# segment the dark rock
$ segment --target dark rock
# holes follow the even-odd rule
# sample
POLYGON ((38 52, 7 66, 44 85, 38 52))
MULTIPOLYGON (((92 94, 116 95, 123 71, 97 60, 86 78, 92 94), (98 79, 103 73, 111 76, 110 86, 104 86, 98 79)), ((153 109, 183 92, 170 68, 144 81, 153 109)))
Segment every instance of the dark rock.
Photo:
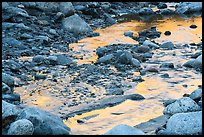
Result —
POLYGON ((189 14, 197 12, 201 13, 202 11, 202 2, 181 2, 183 3, 179 3, 176 7, 176 12, 180 14, 189 14))
POLYGON ((164 3, 159 3, 159 5, 157 5, 158 10, 159 9, 163 9, 167 8, 167 5, 164 3))
POLYGON ((75 11, 73 6, 71 2, 60 2, 59 7, 60 11, 66 16, 64 17, 68 17, 74 14, 75 11))
POLYGON ((171 99, 167 100, 164 102, 163 103, 164 106, 166 107, 171 104, 175 102, 177 100, 175 99, 171 99))
POLYGON ((57 56, 48 56, 47 60, 48 60, 50 65, 56 65, 57 63, 57 56))
POLYGON ((154 11, 150 8, 145 7, 141 9, 140 9, 138 13, 140 14, 138 15, 153 15, 154 13, 154 11))
POLYGON ((132 58, 132 62, 131 65, 137 68, 141 66, 140 63, 140 61, 134 58, 132 58))
POLYGON ((38 56, 34 56, 32 60, 32 62, 39 64, 37 65, 43 64, 44 64, 44 63, 46 59, 46 57, 42 55, 36 55, 38 56))
POLYGON ((113 54, 110 54, 106 55, 98 59, 97 63, 110 63, 113 57, 114 57, 113 54))
POLYGON ((123 51, 123 53, 119 56, 118 61, 119 63, 126 64, 132 64, 132 58, 133 58, 131 53, 128 51, 123 51))
POLYGON ((161 77, 164 78, 169 78, 169 74, 165 73, 166 74, 162 74, 161 77))
POLYGON ((120 88, 115 88, 111 89, 108 89, 106 90, 108 95, 123 95, 124 93, 124 91, 120 88))
POLYGON ((174 45, 172 42, 166 42, 164 43, 159 47, 170 50, 173 50, 175 46, 174 45))
POLYGON ((193 60, 190 60, 183 64, 183 66, 191 68, 193 68, 193 64, 195 60, 196 59, 191 59, 193 60))
POLYGON ((134 32, 132 31, 127 31, 123 33, 125 34, 124 35, 129 37, 133 37, 134 32))
POLYGON ((143 46, 140 46, 135 50, 139 53, 145 53, 150 51, 150 48, 147 46, 141 45, 143 46))
POLYGON ((174 64, 172 63, 162 63, 160 66, 160 68, 174 68, 174 64))
POLYGON ((167 16, 175 14, 175 11, 170 9, 161 9, 158 11, 157 12, 163 16, 167 16))
POLYGON ((189 97, 194 100, 197 100, 201 98, 202 96, 202 88, 197 88, 199 89, 194 90, 190 95, 189 97))
POLYGON ((8 74, 4 73, 2 73, 2 82, 3 82, 10 87, 12 93, 13 93, 14 87, 14 81, 13 77, 8 74))
POLYGON ((2 99, 8 102, 19 101, 20 101, 20 94, 12 93, 14 94, 2 94, 2 99))
POLYGON ((47 75, 45 74, 36 74, 34 77, 35 80, 39 80, 43 79, 43 80, 47 78, 47 75))
POLYGON ((13 93, 8 85, 6 85, 3 81, 2 84, 2 93, 11 94, 13 93))
POLYGON ((100 57, 104 56, 108 51, 108 48, 104 47, 100 47, 96 49, 96 54, 100 57))
POLYGON ((172 34, 171 33, 170 31, 165 31, 164 35, 168 36, 172 34))
POLYGON ((57 58, 58 65, 62 65, 67 66, 71 64, 72 62, 72 60, 64 55, 57 55, 56 54, 57 58))
POLYGON ((196 58, 202 54, 202 51, 198 51, 200 52, 197 52, 190 57, 192 58, 196 58))
POLYGON ((196 25, 192 25, 191 24, 190 28, 194 29, 198 27, 196 25))

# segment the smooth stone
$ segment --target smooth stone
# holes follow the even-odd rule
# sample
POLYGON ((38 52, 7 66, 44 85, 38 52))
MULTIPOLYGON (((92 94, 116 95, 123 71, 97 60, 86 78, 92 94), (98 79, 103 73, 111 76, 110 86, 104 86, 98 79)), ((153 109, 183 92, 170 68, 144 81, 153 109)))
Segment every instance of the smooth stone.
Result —
POLYGON ((110 63, 112 58, 114 57, 113 54, 110 54, 106 55, 98 59, 97 63, 110 63))
POLYGON ((145 40, 143 44, 143 46, 149 46, 150 48, 154 48, 158 49, 159 47, 160 46, 154 43, 149 40, 145 40))
POLYGON ((164 43, 159 47, 170 50, 173 50, 175 46, 174 45, 172 42, 166 42, 164 43))
POLYGON ((194 100, 200 99, 202 96, 202 88, 197 88, 199 89, 194 90, 190 95, 189 97, 194 100))

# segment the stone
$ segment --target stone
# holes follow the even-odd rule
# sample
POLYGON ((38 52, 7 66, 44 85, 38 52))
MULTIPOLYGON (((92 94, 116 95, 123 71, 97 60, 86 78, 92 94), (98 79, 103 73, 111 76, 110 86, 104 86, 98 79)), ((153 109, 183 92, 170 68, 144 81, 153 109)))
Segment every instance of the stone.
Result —
POLYGON ((68 17, 74 14, 75 11, 73 6, 71 2, 60 2, 59 7, 60 11, 66 16, 64 17, 68 17))
POLYGON ((113 54, 110 54, 106 55, 98 59, 97 63, 110 63, 113 57, 114 57, 113 54))
POLYGON ((124 91, 120 88, 114 88, 112 89, 107 89, 106 91, 108 96, 109 95, 123 95, 124 93, 124 91))
POLYGON ((172 63, 162 63, 160 66, 160 68, 174 68, 174 64, 172 63))
POLYGON ((14 79, 11 75, 4 73, 2 73, 2 82, 3 82, 10 87, 11 93, 13 93, 14 87, 14 79))
POLYGON ((56 65, 57 63, 57 56, 48 56, 47 60, 48 60, 50 65, 56 65))
POLYGON ((170 104, 174 103, 176 100, 177 99, 171 99, 167 100, 164 102, 163 103, 164 106, 166 107, 170 104))
POLYGON ((11 94, 13 93, 8 85, 3 82, 2 83, 2 93, 11 94))
POLYGON ((80 34, 92 32, 92 28, 82 19, 76 14, 73 15, 68 17, 63 20, 62 22, 63 30, 64 28, 67 32, 76 34, 80 34))
POLYGON ((195 60, 196 59, 192 59, 183 64, 183 66, 191 68, 195 67, 193 65, 193 64, 195 60))
POLYGON ((104 56, 107 51, 108 53, 108 48, 104 47, 100 47, 96 49, 96 54, 100 57, 104 56))
POLYGON ((26 7, 26 8, 30 8, 39 9, 42 11, 47 12, 57 12, 58 11, 59 3, 55 2, 22 2, 20 3, 26 7))
POLYGON ((14 47, 18 47, 22 45, 22 43, 18 40, 14 38, 3 38, 3 40, 2 38, 3 42, 8 44, 9 46, 14 47))
POLYGON ((141 53, 145 53, 150 51, 150 48, 147 46, 141 45, 143 46, 139 46, 136 50, 136 52, 141 53))
POLYGON ((33 124, 28 120, 26 119, 21 119, 16 121, 12 123, 11 122, 10 128, 8 130, 8 135, 32 135, 34 130, 33 124))
POLYGON ((60 65, 67 66, 71 64, 72 62, 72 60, 64 55, 56 55, 57 57, 57 64, 60 65))
POLYGON ((172 116, 170 118, 167 122, 166 127, 166 131, 170 131, 172 135, 202 135, 202 111, 198 111, 198 112, 179 113, 175 114, 172 116))
POLYGON ((41 55, 37 55, 32 58, 32 62, 39 64, 43 64, 45 62, 46 58, 45 56, 41 55))
POLYGON ((62 119, 57 116, 54 115, 49 112, 42 110, 39 109, 35 107, 28 107, 24 108, 17 118, 17 120, 21 119, 25 119, 29 120, 33 123, 34 129, 33 135, 69 135, 71 133, 70 128, 65 125, 62 120, 62 119))
POLYGON ((124 36, 133 37, 134 32, 132 31, 126 31, 125 33, 124 31, 124 36))
POLYGON ((137 76, 131 80, 134 82, 140 82, 144 81, 144 78, 143 80, 141 76, 137 76))
POLYGON ((129 126, 130 125, 123 124, 119 124, 121 125, 118 125, 114 127, 110 130, 105 133, 104 135, 144 135, 144 132, 137 128, 129 126))
POLYGON ((202 69, 202 55, 201 55, 197 57, 194 61, 192 65, 193 67, 197 69, 198 67, 198 69, 202 69))
POLYGON ((141 9, 140 9, 138 13, 140 14, 138 15, 153 15, 154 13, 154 11, 150 8, 145 7, 141 9))
POLYGON ((152 53, 147 53, 149 52, 143 54, 144 59, 145 58, 152 58, 153 54, 152 56, 152 53))
POLYGON ((159 3, 157 6, 158 9, 162 9, 167 8, 167 5, 164 3, 159 3))
POLYGON ((170 50, 174 49, 175 46, 174 45, 172 42, 166 42, 164 43, 159 47, 170 50))
POLYGON ((195 101, 188 97, 183 97, 179 99, 173 103, 169 105, 165 108, 163 112, 164 114, 168 114, 172 115, 178 113, 184 113, 188 112, 199 111, 201 109, 195 101))
POLYGON ((198 27, 196 25, 192 25, 191 24, 190 28, 194 29, 198 27))
POLYGON ((57 35, 57 33, 55 29, 50 29, 49 32, 50 34, 57 35))
POLYGON ((14 93, 12 94, 2 94, 2 100, 8 101, 7 100, 9 101, 7 102, 20 101, 20 94, 14 93))
POLYGON ((143 44, 143 46, 149 46, 147 47, 158 49, 159 47, 160 46, 154 43, 149 40, 145 40, 143 44))
POLYGON ((138 59, 132 58, 132 62, 131 65, 137 68, 141 66, 140 61, 138 59))
POLYGON ((121 55, 119 56, 118 61, 119 63, 126 64, 132 64, 132 58, 133 58, 131 53, 128 51, 123 51, 121 55))
POLYGON ((170 31, 165 31, 164 35, 168 36, 172 34, 171 33, 170 31))
POLYGON ((202 88, 197 88, 199 89, 194 90, 190 95, 189 97, 194 100, 196 100, 202 98, 202 88))
POLYGON ((167 9, 161 9, 157 12, 160 12, 158 13, 164 16, 167 16, 175 14, 175 11, 170 9, 165 8, 167 9))
POLYGON ((202 10, 202 2, 183 2, 179 3, 176 7, 176 12, 180 14, 189 14, 197 12, 200 12, 201 14, 202 10))

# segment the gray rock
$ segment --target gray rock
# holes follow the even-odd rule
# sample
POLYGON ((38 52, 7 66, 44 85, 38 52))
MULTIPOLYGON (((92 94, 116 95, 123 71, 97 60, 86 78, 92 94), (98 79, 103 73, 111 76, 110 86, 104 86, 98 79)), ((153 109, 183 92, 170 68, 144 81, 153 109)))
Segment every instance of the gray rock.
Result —
POLYGON ((198 56, 194 61, 193 64, 192 64, 194 68, 202 69, 202 55, 198 56))
POLYGON ((97 62, 100 63, 110 63, 112 58, 114 57, 113 54, 109 54, 104 56, 100 58, 99 58, 97 62))
POLYGON ((133 37, 134 32, 132 31, 127 31, 123 33, 125 34, 124 35, 129 37, 133 37))
POLYGON ((150 51, 150 48, 147 46, 141 45, 143 46, 140 46, 136 49, 138 53, 145 53, 150 51))
POLYGON ((152 58, 153 55, 152 54, 147 52, 148 53, 144 53, 143 56, 145 58, 152 58))
POLYGON ((14 87, 14 81, 13 77, 8 74, 4 73, 2 73, 2 82, 3 82, 10 87, 11 91, 11 93, 13 93, 14 87))
POLYGON ((124 93, 124 91, 120 88, 115 88, 111 89, 108 89, 106 90, 108 95, 123 95, 124 93))
POLYGON ((164 102, 163 103, 164 106, 166 107, 170 104, 174 103, 176 100, 177 99, 171 99, 167 100, 164 102))
POLYGON ((174 45, 172 42, 166 42, 164 43, 159 47, 170 50, 174 49, 175 46, 174 45))
POLYGON ((176 6, 176 12, 180 14, 188 14, 196 12, 202 12, 202 2, 182 2, 176 6))
POLYGON ((58 57, 56 56, 48 56, 47 60, 48 60, 50 65, 56 65, 58 60, 57 61, 58 57))
POLYGON ((57 33, 55 29, 50 29, 49 32, 50 34, 57 35, 57 33))
POLYGON ((71 64, 72 62, 72 60, 64 55, 56 55, 57 57, 57 61, 58 65, 62 65, 66 66, 71 64))
POLYGON ((145 40, 143 44, 143 46, 149 46, 147 47, 158 49, 159 47, 160 46, 154 43, 149 40, 145 40))
POLYGON ((82 19, 76 14, 73 15, 68 17, 64 19, 62 23, 63 29, 64 29, 68 32, 76 34, 81 34, 85 33, 92 32, 92 28, 82 19))
POLYGON ((105 54, 108 50, 106 47, 100 47, 96 49, 96 54, 100 57, 104 56, 105 54))
POLYGON ((190 60, 183 64, 183 66, 191 68, 193 68, 193 64, 195 60, 196 59, 191 59, 193 60, 190 60))
POLYGON ((131 80, 134 82, 140 82, 144 81, 144 78, 143 80, 141 76, 137 76, 131 80))
POLYGON ((162 63, 160 66, 160 68, 174 68, 174 64, 172 63, 162 63))
POLYGON ((172 133, 170 134, 179 135, 202 135, 202 111, 198 111, 198 112, 179 113, 175 114, 172 116, 170 118, 167 122, 166 127, 166 131, 170 131, 172 133))
POLYGON ((121 125, 118 125, 113 128, 105 133, 104 135, 144 135, 144 132, 137 128, 129 126, 130 125, 123 124, 119 124, 121 125))
POLYGON ((160 2, 158 6, 157 4, 157 8, 159 9, 163 9, 167 8, 167 5, 166 4, 161 2, 161 4, 160 2))
POLYGON ((9 8, 9 4, 6 2, 2 2, 2 10, 5 10, 8 6, 9 8))
POLYGON ((132 58, 132 64, 131 62, 132 66, 137 67, 137 68, 141 66, 140 61, 134 58, 132 58))
POLYGON ((197 88, 199 89, 194 90, 190 95, 189 97, 194 100, 200 99, 202 96, 202 88, 197 88))
POLYGON ((13 93, 8 85, 3 82, 2 83, 2 93, 11 94, 13 93))
POLYGON ((119 63, 126 64, 132 64, 132 58, 133 58, 131 53, 128 51, 123 51, 121 55, 119 56, 118 61, 119 63))
POLYGON ((12 123, 11 122, 10 128, 8 130, 8 135, 32 135, 34 130, 33 124, 28 120, 26 119, 21 119, 16 121, 12 123))
POLYGON ((9 102, 16 101, 20 101, 20 94, 15 94, 17 93, 13 94, 2 94, 2 99, 6 101, 8 100, 9 102))
POLYGON ((140 14, 138 15, 153 15, 154 13, 154 11, 150 8, 145 7, 141 9, 140 9, 138 13, 140 14))
POLYGON ((32 8, 39 9, 45 12, 57 12, 58 11, 59 3, 55 2, 21 2, 21 4, 25 6, 27 8, 32 8))
POLYGON ((9 46, 14 47, 18 47, 22 45, 22 43, 16 39, 14 38, 5 38, 4 37, 3 42, 8 44, 9 46))
POLYGON ((172 115, 178 113, 183 113, 188 112, 199 111, 201 109, 195 101, 188 97, 183 97, 179 99, 173 103, 169 105, 165 108, 163 112, 164 114, 168 114, 172 115))
POLYGON ((46 58, 45 56, 41 55, 36 55, 38 56, 34 56, 32 59, 32 62, 39 64, 43 64, 45 62, 46 58))
POLYGON ((22 119, 27 119, 31 121, 33 123, 34 129, 33 135, 69 135, 70 133, 70 128, 66 126, 60 118, 46 111, 41 110, 35 107, 28 107, 24 108, 22 112, 21 112, 17 118, 17 120, 22 119))
POLYGON ((75 11, 73 6, 71 2, 60 2, 59 7, 60 11, 66 16, 64 17, 68 17, 74 14, 75 11))

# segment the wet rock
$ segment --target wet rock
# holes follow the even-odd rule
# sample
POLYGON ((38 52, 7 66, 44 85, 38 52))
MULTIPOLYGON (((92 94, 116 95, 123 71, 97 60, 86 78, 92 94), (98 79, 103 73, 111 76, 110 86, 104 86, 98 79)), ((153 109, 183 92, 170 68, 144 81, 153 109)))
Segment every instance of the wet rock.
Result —
POLYGON ((77 123, 81 124, 85 123, 85 121, 81 119, 79 119, 78 118, 77 123))
POLYGON ((32 135, 34 130, 33 124, 28 120, 26 119, 22 119, 18 120, 14 122, 11 124, 9 129, 8 130, 8 135, 32 135))
POLYGON ((64 17, 68 17, 74 14, 75 11, 73 6, 71 2, 60 2, 59 7, 60 11, 66 16, 64 17))
POLYGON ((132 64, 132 58, 133 58, 131 53, 128 51, 123 51, 121 55, 119 56, 118 61, 119 63, 126 64, 132 64))
POLYGON ((147 47, 158 49, 159 47, 160 46, 154 43, 149 40, 145 40, 143 44, 143 46, 149 46, 147 47))
POLYGON ((97 63, 110 63, 113 57, 114 57, 113 54, 110 54, 106 55, 98 59, 97 63))
POLYGON ((3 81, 2 84, 2 93, 11 94, 13 93, 8 85, 6 85, 3 81))
POLYGON ((154 11, 150 8, 145 7, 141 9, 140 9, 138 13, 140 14, 138 15, 153 15, 154 13, 154 11))
POLYGON ((2 82, 3 82, 10 87, 11 92, 13 93, 14 87, 14 81, 13 77, 8 74, 4 73, 2 73, 2 82))
POLYGON ((189 14, 197 12, 201 13, 202 11, 202 2, 181 2, 183 3, 179 3, 176 7, 176 12, 180 14, 189 14))
POLYGON ((140 82, 144 81, 144 78, 143 80, 141 76, 137 76, 131 80, 134 82, 140 82))
POLYGON ((174 68, 174 64, 172 63, 162 63, 160 66, 160 68, 174 68))
POLYGON ((63 25, 63 29, 64 29, 68 32, 76 34, 80 34, 92 32, 92 30, 90 26, 82 19, 76 14, 73 15, 68 17, 64 19, 62 23, 63 25))
POLYGON ((163 43, 160 47, 168 50, 173 50, 175 46, 174 45, 172 42, 167 42, 163 43))
POLYGON ((168 36, 172 34, 171 33, 170 31, 165 31, 164 35, 168 36))
POLYGON ((168 132, 169 132, 173 135, 202 135, 202 111, 198 111, 198 112, 179 113, 175 114, 172 116, 170 118, 167 122, 165 131, 168 132))
POLYGON ((159 3, 159 5, 157 5, 158 10, 159 9, 163 9, 167 8, 167 5, 164 3, 159 3))
POLYGON ((145 53, 150 51, 150 48, 147 46, 141 45, 143 46, 139 46, 136 50, 136 52, 141 53, 145 53))
POLYGON ((196 25, 192 25, 191 24, 190 28, 194 29, 198 27, 196 25))
POLYGON ((164 114, 168 114, 172 115, 178 113, 184 113, 188 112, 199 111, 201 109, 200 106, 198 106, 196 102, 190 98, 188 97, 183 97, 179 99, 173 103, 169 105, 165 108, 163 112, 164 114))
POLYGON ((60 65, 67 66, 71 64, 72 62, 72 60, 64 55, 56 55, 57 57, 57 64, 60 65))
POLYGON ((111 89, 108 89, 106 90, 108 95, 123 95, 124 93, 124 91, 120 88, 115 88, 111 89))
POLYGON ((104 135, 144 135, 144 132, 137 128, 129 126, 130 125, 123 124, 119 124, 121 125, 118 125, 113 128, 105 133, 104 135))
POLYGON ((134 32, 132 31, 126 31, 125 33, 124 31, 124 36, 133 37, 134 32))
POLYGON ((26 119, 31 121, 34 127, 34 130, 33 135, 69 135, 70 133, 70 128, 66 126, 60 118, 46 111, 41 110, 35 107, 28 107, 24 108, 22 112, 21 112, 17 118, 17 120, 22 119, 26 119))
POLYGON ((194 100, 197 100, 201 98, 202 96, 202 88, 197 88, 199 89, 194 90, 190 95, 189 97, 194 100))

